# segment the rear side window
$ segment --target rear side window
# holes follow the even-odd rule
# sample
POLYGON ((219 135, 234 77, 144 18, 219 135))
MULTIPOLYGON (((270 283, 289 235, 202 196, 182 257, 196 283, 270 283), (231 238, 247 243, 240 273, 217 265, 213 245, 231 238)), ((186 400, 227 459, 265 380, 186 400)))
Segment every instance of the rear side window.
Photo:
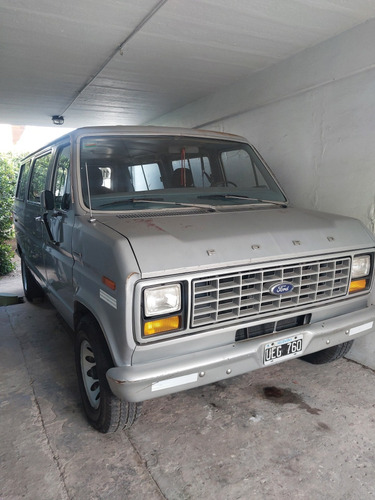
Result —
POLYGON ((223 165, 227 184, 237 187, 245 186, 254 189, 260 188, 277 192, 279 189, 269 173, 265 170, 263 165, 259 159, 254 155, 250 155, 248 150, 241 148, 243 149, 230 150, 222 153, 221 156, 222 165, 223 165))
POLYGON ((28 200, 33 202, 40 203, 40 196, 42 191, 45 190, 46 180, 51 157, 52 153, 51 152, 43 156, 39 157, 35 160, 31 176, 29 191, 28 200))
MULTIPOLYGON (((191 171, 191 173, 193 180, 193 185, 196 187, 206 187, 211 185, 211 168, 209 160, 207 156, 196 157, 186 158, 185 167, 186 168, 191 171)), ((172 167, 174 171, 181 169, 181 160, 172 160, 172 167)))
POLYGON ((18 180, 16 192, 16 198, 21 200, 25 200, 26 188, 30 170, 30 165, 31 161, 28 161, 21 165, 18 180))

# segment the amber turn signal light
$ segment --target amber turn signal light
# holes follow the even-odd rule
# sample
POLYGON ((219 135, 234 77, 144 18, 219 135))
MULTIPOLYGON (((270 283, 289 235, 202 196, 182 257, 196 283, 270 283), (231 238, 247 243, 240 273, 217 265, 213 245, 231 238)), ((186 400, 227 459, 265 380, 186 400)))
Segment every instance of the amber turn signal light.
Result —
POLYGON ((158 319, 146 322, 144 325, 144 335, 147 336, 156 334, 163 333, 179 329, 181 324, 181 316, 173 316, 171 317, 158 319))
POLYGON ((351 281, 349 289, 349 293, 352 293, 362 291, 366 289, 367 285, 367 280, 365 279, 361 279, 359 280, 355 280, 351 281))
POLYGON ((112 280, 109 278, 105 276, 102 276, 102 283, 104 284, 112 290, 116 290, 116 283, 112 280))

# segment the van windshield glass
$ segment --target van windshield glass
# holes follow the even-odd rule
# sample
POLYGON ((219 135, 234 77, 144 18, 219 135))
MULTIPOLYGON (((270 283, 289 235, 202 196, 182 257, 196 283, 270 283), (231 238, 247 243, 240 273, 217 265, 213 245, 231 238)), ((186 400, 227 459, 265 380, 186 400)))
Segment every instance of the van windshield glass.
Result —
POLYGON ((116 211, 126 210, 167 209, 177 205, 204 208, 205 204, 223 209, 263 203, 282 204, 286 202, 285 197, 270 172, 252 148, 245 143, 179 136, 92 136, 81 139, 80 156, 80 167, 82 194, 85 205, 95 210, 116 211))

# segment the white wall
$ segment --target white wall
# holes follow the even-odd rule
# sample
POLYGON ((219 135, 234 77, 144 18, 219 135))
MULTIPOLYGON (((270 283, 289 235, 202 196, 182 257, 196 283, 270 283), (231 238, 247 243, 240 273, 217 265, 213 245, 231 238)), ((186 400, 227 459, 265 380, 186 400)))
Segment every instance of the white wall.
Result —
MULTIPOLYGON (((324 43, 312 48, 204 99, 197 101, 153 122, 157 124, 208 128, 236 133, 247 137, 257 148, 276 174, 293 204, 303 207, 338 213, 359 218, 371 231, 375 230, 375 22, 370 21, 324 43)), ((354 359, 375 369, 375 340, 368 337, 356 342, 350 356, 354 359)))
POLYGON ((247 113, 215 124, 215 128, 245 135, 254 143, 274 171, 295 205, 343 214, 359 218, 373 231, 375 220, 374 208, 375 190, 375 69, 364 74, 360 74, 302 94, 259 108, 247 113))

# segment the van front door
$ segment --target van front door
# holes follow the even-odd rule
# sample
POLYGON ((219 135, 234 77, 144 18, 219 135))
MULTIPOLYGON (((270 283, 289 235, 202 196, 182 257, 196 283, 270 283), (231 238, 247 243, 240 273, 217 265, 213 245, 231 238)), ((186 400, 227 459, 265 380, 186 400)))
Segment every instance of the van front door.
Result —
POLYGON ((54 210, 48 211, 46 223, 50 230, 50 234, 45 234, 46 248, 46 258, 45 263, 51 302, 59 303, 57 307, 62 314, 67 320, 72 317, 73 307, 73 266, 74 262, 72 252, 72 233, 74 222, 74 212, 72 208, 71 195, 70 172, 70 145, 64 145, 58 149, 52 180, 52 192, 54 199, 54 210))

